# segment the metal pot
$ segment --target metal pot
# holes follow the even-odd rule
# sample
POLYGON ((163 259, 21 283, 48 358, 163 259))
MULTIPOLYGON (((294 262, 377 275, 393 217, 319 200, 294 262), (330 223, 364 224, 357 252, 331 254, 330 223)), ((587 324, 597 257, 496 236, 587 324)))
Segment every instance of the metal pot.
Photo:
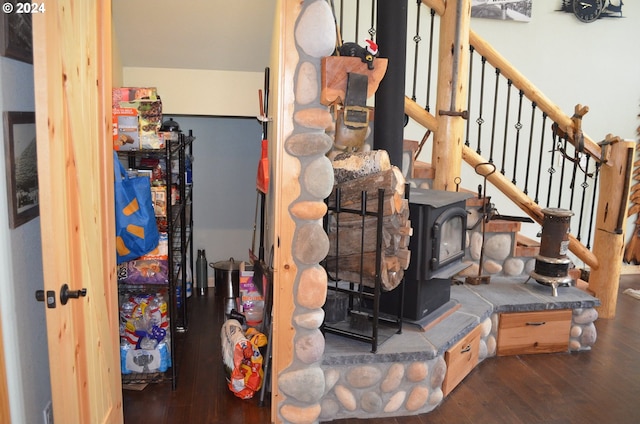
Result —
POLYGON ((224 294, 225 299, 235 299, 240 295, 239 288, 239 280, 240 266, 241 262, 236 262, 232 256, 228 261, 220 261, 209 264, 214 270, 216 294, 224 294))
POLYGON ((178 123, 171 118, 168 118, 170 119, 164 121, 161 126, 160 131, 165 132, 178 132, 180 131, 180 127, 178 123))

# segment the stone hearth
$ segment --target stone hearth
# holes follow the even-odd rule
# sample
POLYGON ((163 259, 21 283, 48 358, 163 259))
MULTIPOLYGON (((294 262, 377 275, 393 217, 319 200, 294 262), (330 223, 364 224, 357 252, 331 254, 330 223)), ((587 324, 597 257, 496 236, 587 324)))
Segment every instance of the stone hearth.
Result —
POLYGON ((593 323, 597 317, 595 307, 600 304, 597 299, 574 287, 561 287, 557 297, 553 297, 548 287, 539 284, 532 280, 526 282, 494 281, 487 285, 452 285, 451 298, 461 306, 427 331, 405 324, 402 334, 396 334, 379 346, 377 354, 370 353, 370 344, 335 335, 327 334, 324 355, 321 366, 325 376, 325 386, 320 419, 326 421, 344 418, 364 418, 402 416, 426 413, 437 407, 444 398, 442 386, 447 370, 444 354, 452 346, 479 325, 481 336, 478 363, 496 356, 496 337, 500 312, 523 312, 568 309, 573 310, 569 344, 569 351, 589 350, 596 340, 596 331, 593 323))

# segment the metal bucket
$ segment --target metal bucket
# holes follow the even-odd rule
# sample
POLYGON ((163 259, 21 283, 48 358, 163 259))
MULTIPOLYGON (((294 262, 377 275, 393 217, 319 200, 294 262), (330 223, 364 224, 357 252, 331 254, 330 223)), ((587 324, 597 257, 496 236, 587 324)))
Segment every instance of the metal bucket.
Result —
MULTIPOLYGON (((220 261, 208 264, 214 269, 215 285, 215 290, 217 295, 223 294, 225 299, 225 304, 231 306, 240 295, 239 282, 240 266, 241 262, 236 262, 232 257, 227 261, 220 261)), ((226 305, 224 309, 229 309, 229 311, 224 311, 228 313, 234 307, 228 308, 226 305)))

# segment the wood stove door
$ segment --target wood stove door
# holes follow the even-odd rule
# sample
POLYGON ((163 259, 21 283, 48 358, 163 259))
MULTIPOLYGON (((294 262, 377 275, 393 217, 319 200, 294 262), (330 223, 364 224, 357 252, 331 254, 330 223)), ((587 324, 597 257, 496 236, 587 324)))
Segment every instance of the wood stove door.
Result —
POLYGON ((434 222, 432 235, 433 235, 431 266, 431 270, 435 271, 442 267, 464 257, 467 212, 464 208, 456 206, 445 210, 434 222))

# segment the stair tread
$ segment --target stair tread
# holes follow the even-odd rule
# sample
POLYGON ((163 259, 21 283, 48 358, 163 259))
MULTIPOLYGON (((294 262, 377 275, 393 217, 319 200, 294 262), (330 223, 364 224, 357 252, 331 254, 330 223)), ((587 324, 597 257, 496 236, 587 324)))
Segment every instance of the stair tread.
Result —
POLYGON ((516 233, 516 243, 523 246, 528 247, 538 247, 540 246, 540 242, 531 238, 528 237, 520 233, 516 233))
POLYGON ((488 221, 485 225, 485 232, 516 232, 520 231, 521 227, 521 222, 516 221, 512 221, 502 220, 497 219, 488 221))

